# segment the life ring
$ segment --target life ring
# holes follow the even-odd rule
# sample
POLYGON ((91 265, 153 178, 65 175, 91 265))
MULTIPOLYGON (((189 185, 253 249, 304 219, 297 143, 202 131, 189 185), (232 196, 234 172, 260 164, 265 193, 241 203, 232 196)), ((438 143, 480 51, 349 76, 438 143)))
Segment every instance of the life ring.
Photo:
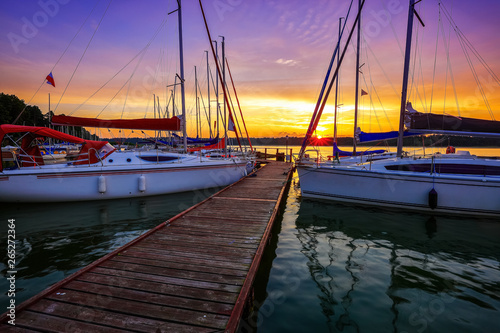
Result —
POLYGON ((455 147, 452 146, 448 146, 446 149, 446 154, 451 154, 455 153, 455 147))

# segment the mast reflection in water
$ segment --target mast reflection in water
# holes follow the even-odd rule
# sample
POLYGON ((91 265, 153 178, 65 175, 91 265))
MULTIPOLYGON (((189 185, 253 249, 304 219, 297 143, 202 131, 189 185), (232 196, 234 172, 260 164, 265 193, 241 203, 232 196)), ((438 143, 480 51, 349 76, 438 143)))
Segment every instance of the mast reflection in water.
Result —
POLYGON ((245 321, 244 326, 248 331, 269 332, 427 332, 500 331, 498 316, 500 309, 500 221, 484 219, 453 218, 342 205, 301 199, 298 181, 291 188, 274 252, 266 255, 275 257, 268 269, 269 275, 257 289, 254 304, 258 311, 257 316, 245 321))
MULTIPOLYGON (((0 235, 0 249, 4 249, 1 255, 0 270, 5 277, 7 270, 7 219, 15 219, 16 244, 16 293, 15 297, 17 305, 67 276, 137 237, 147 231, 218 191, 218 188, 205 190, 149 197, 117 200, 40 204, 0 204, 0 235)), ((0 307, 5 310, 9 300, 6 293, 9 289, 8 280, 0 278, 0 307)))

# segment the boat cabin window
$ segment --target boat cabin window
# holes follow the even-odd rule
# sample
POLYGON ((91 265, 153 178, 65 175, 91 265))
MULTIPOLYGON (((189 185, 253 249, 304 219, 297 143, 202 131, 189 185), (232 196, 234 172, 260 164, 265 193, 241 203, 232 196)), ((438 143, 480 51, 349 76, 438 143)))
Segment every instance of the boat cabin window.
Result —
MULTIPOLYGON (((435 173, 450 174, 457 174, 480 175, 500 175, 500 167, 496 166, 477 164, 466 164, 444 163, 435 163, 434 168, 435 173)), ((433 167, 431 163, 410 163, 404 164, 387 165, 384 167, 388 170, 401 171, 430 173, 432 168, 433 167)))
POLYGON ((169 162, 174 160, 178 160, 178 157, 173 156, 169 156, 153 155, 151 156, 139 156, 139 158, 145 161, 150 162, 169 162))

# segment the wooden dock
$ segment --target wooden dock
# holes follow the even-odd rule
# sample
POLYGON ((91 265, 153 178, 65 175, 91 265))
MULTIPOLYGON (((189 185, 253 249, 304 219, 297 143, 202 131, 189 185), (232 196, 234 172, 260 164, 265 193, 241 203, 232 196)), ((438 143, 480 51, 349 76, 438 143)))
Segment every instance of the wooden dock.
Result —
POLYGON ((0 332, 235 332, 243 315, 270 231, 277 214, 291 175, 289 163, 269 162, 253 175, 247 177, 149 231, 131 242, 100 259, 16 307, 15 326, 8 324, 9 318, 5 312, 0 318, 0 332))

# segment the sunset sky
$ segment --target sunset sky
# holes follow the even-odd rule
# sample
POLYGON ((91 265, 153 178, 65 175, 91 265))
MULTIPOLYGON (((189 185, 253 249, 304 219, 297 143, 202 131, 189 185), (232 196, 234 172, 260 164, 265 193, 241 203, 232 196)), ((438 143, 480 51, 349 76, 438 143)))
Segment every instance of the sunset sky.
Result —
MULTIPOLYGON (((176 74, 179 70, 177 14, 166 15, 178 7, 175 0, 87 0, 56 0, 22 1, 7 0, 0 3, 0 67, 1 71, 0 92, 15 95, 32 105, 38 105, 44 113, 48 111, 48 93, 51 97, 51 109, 56 113, 83 117, 118 118, 153 117, 153 94, 158 95, 163 112, 169 99, 176 74), (45 84, 45 78, 52 71, 57 87, 45 84)), ((302 136, 306 132, 338 35, 339 17, 346 15, 350 0, 344 0, 204 0, 203 4, 212 36, 221 42, 221 35, 225 37, 227 57, 250 135, 254 137, 302 136)), ((416 8, 425 25, 425 29, 415 20, 412 66, 412 80, 409 99, 418 111, 452 114, 487 119, 491 117, 455 33, 445 16, 441 16, 440 28, 438 0, 422 0, 416 8)), ((369 93, 360 99, 359 124, 364 131, 397 130, 408 7, 408 0, 368 0, 362 15, 361 88, 369 93)), ((447 0, 442 2, 458 27, 492 70, 500 77, 500 2, 496 0, 457 1, 447 0)), ((207 107, 206 50, 210 50, 198 0, 183 0, 184 61, 189 135, 196 136, 194 111, 195 107, 194 66, 196 66, 203 101, 201 107, 207 107)), ((338 121, 341 135, 352 136, 355 70, 355 38, 348 49, 340 74, 340 115, 338 121)), ((469 49, 469 54, 493 114, 500 108, 500 88, 469 49)), ((318 135, 332 135, 334 98, 332 93, 318 130, 318 135)), ((212 126, 215 119, 215 96, 211 86, 212 126)), ((202 135, 208 137, 208 124, 203 110, 202 135)), ((357 8, 357 0, 346 27, 351 30, 357 8)), ((180 109, 180 89, 176 89, 176 106, 180 109)), ((214 62, 210 52, 209 62, 215 76, 214 62)))

